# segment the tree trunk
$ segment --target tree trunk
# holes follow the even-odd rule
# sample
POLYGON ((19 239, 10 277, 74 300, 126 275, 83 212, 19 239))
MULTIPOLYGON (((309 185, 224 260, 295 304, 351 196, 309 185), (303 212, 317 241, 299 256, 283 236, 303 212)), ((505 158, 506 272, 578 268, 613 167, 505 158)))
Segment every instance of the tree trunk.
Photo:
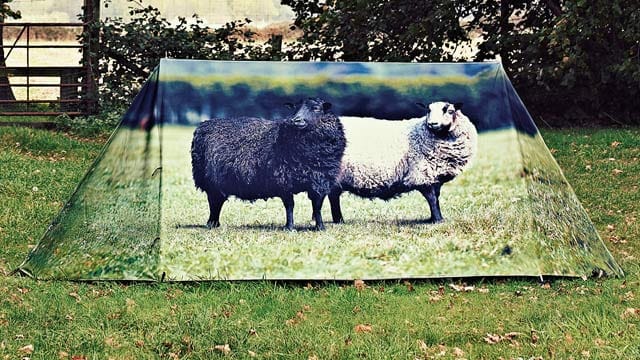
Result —
MULTIPOLYGON (((10 84, 9 82, 8 75, 6 70, 5 55, 4 50, 3 33, 4 27, 0 25, 0 100, 15 100, 15 96, 10 86, 6 86, 10 84)), ((4 17, 0 14, 0 23, 4 23, 4 17)))
POLYGON ((499 52, 501 59, 501 61, 506 70, 509 66, 509 56, 505 42, 509 35, 509 18, 511 14, 509 3, 509 0, 500 0, 500 42, 501 44, 499 52))

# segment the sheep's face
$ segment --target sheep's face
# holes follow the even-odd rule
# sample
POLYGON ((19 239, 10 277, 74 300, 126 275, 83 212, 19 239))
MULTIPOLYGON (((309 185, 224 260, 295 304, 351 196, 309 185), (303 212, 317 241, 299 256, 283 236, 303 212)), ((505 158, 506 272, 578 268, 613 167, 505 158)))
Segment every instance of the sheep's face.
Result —
POLYGON ((295 105, 289 103, 288 106, 293 109, 297 109, 294 115, 293 115, 287 119, 287 123, 299 129, 303 129, 309 126, 315 126, 323 119, 331 107, 331 104, 319 98, 308 98, 295 105))
POLYGON ((453 104, 446 102, 434 102, 426 106, 420 103, 418 105, 426 109, 427 113, 426 118, 426 125, 432 130, 436 132, 442 133, 450 131, 456 124, 456 120, 459 115, 459 112, 462 105, 461 103, 453 104))

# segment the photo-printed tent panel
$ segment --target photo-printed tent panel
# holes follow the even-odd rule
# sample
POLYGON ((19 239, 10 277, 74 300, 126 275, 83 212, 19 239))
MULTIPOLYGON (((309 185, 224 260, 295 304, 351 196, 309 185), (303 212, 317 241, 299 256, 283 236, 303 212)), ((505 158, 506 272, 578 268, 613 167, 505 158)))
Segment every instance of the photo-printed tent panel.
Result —
POLYGON ((51 223, 37 246, 33 249, 18 270, 22 273, 42 279, 103 280, 158 280, 157 273, 159 257, 161 160, 160 127, 156 126, 155 107, 158 96, 158 74, 156 70, 144 85, 101 152, 60 212, 51 223))
MULTIPOLYGON (((485 276, 560 276, 623 275, 622 271, 611 256, 542 139, 538 131, 499 63, 422 64, 384 63, 304 63, 199 61, 163 59, 134 101, 98 159, 19 270, 40 279, 192 281, 230 279, 377 279, 485 276), (331 103, 335 115, 397 120, 421 117, 425 113, 415 102, 447 101, 464 103, 461 111, 471 119, 478 132, 478 151, 472 164, 462 174, 443 186, 440 200, 445 222, 428 225, 429 206, 417 190, 388 201, 363 199, 344 192, 341 198, 346 223, 332 224, 328 200, 322 208, 327 231, 312 231, 310 202, 304 193, 295 196, 296 232, 283 231, 284 210, 280 199, 245 202, 230 198, 223 207, 220 228, 208 229, 205 225, 209 214, 206 195, 193 185, 190 151, 194 128, 205 119, 250 116, 281 120, 292 114, 283 104, 315 96, 331 103)), ((374 144, 384 143, 385 135, 364 131, 374 144)))

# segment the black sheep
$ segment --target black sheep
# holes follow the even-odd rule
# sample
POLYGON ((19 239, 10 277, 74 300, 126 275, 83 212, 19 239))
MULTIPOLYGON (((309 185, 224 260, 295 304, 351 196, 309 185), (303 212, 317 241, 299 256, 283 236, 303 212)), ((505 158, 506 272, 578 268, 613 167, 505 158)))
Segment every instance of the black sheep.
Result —
POLYGON ((195 130, 191 148, 193 176, 196 187, 207 193, 210 213, 208 228, 218 227, 221 208, 230 195, 245 200, 254 200, 281 197, 286 211, 286 229, 293 230, 294 193, 307 192, 312 204, 316 229, 323 230, 324 226, 321 215, 321 209, 325 196, 335 187, 346 142, 342 126, 338 118, 330 110, 331 104, 320 99, 309 99, 301 101, 295 114, 283 120, 269 120, 252 117, 212 119, 201 123, 195 130))

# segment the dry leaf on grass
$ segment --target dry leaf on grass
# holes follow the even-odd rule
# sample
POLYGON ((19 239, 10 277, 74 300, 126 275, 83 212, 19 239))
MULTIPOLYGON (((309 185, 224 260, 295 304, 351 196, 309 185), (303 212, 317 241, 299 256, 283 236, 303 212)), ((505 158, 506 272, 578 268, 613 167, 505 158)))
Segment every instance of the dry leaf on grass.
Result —
POLYGON ((63 351, 59 351, 58 354, 58 358, 62 360, 62 359, 66 359, 70 356, 69 355, 67 352, 63 351))
POLYGON ((510 332, 508 333, 503 334, 505 335, 493 334, 487 333, 487 334, 484 339, 484 341, 491 345, 499 343, 503 341, 509 341, 513 344, 516 344, 515 339, 517 337, 522 334, 518 332, 510 332))
POLYGON ((611 143, 611 147, 615 148, 622 144, 622 143, 618 141, 614 141, 611 143))
POLYGON ((503 338, 502 336, 497 334, 493 334, 487 333, 488 334, 484 337, 484 341, 489 344, 496 344, 503 340, 503 338))
POLYGON ((475 290, 475 286, 469 286, 465 284, 457 285, 452 283, 448 285, 450 286, 449 287, 458 292, 470 292, 475 290))
POLYGON ((638 308, 626 308, 624 312, 620 315, 621 319, 625 320, 629 318, 634 318, 640 316, 640 309, 638 308))
POLYGON ((87 360, 87 358, 83 355, 72 355, 71 360, 87 360))
POLYGON ((29 354, 33 353, 34 349, 34 346, 31 344, 27 345, 26 345, 18 349, 19 352, 23 354, 29 354))
POLYGON ((453 355, 457 358, 460 358, 465 356, 465 352, 461 349, 457 347, 454 347, 453 351, 453 355))
POLYGON ((414 291, 414 287, 413 286, 409 281, 404 281, 404 285, 406 286, 408 292, 410 292, 414 291))
POLYGON ((372 330, 372 325, 368 324, 359 324, 354 327, 354 331, 357 333, 370 333, 372 330))
POLYGON ((426 343, 422 340, 418 339, 416 342, 421 352, 426 353, 428 351, 428 347, 426 343))
POLYGON ((214 346, 214 349, 226 355, 230 353, 231 353, 231 349, 228 343, 223 345, 218 345, 214 346))
POLYGON ((254 352, 250 350, 248 350, 248 353, 251 358, 252 356, 252 358, 257 356, 257 353, 254 352))
POLYGON ((81 300, 80 296, 75 292, 71 292, 70 294, 69 292, 69 296, 70 296, 76 300, 77 303, 78 301, 78 304, 81 300))
POLYGON ((354 287, 359 291, 361 291, 365 289, 366 285, 364 281, 360 279, 358 279, 354 281, 354 287))

